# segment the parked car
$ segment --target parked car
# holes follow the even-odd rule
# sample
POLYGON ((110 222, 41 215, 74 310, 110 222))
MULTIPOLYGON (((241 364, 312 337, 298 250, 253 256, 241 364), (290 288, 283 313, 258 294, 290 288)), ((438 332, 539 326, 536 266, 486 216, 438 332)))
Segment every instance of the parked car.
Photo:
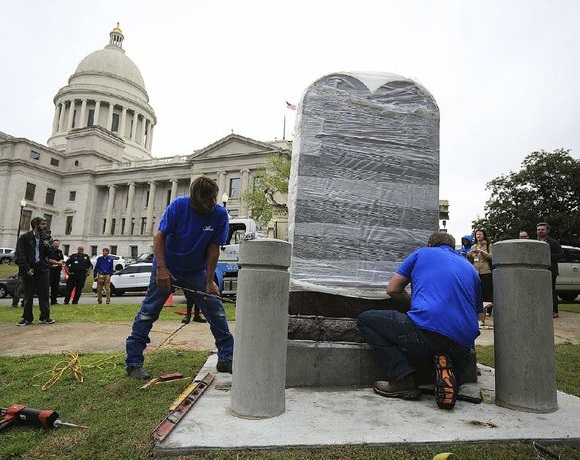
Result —
MULTIPOLYGON (((127 292, 135 292, 146 291, 149 284, 152 268, 152 263, 137 263, 129 265, 117 273, 111 276, 111 294, 114 295, 120 296, 127 292)), ((92 285, 93 292, 97 293, 97 284, 95 280, 92 285)))
POLYGON ((18 282, 18 272, 11 275, 4 279, 0 279, 0 298, 3 298, 14 293, 18 282))
POLYGON ((15 260, 15 249, 11 248, 0 248, 0 264, 7 265, 14 262, 15 260))
POLYGON ((562 245, 562 249, 564 253, 564 259, 562 259, 558 262, 559 268, 559 275, 556 281, 556 291, 558 295, 562 300, 570 302, 574 300, 580 293, 580 248, 562 245))
MULTIPOLYGON (((113 257, 114 261, 114 269, 115 271, 119 271, 125 268, 127 264, 125 259, 121 256, 120 256, 113 254, 108 254, 113 257)), ((97 260, 97 258, 101 255, 96 255, 98 256, 92 256, 90 260, 94 268, 96 264, 97 260)))

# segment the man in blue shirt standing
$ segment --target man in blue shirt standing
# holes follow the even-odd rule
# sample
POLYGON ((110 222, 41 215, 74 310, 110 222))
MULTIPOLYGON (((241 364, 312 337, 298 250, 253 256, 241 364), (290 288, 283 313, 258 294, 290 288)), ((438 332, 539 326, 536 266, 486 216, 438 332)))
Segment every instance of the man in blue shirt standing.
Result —
MULTIPOLYGON (((223 207, 217 205, 218 184, 207 177, 203 176, 196 179, 190 187, 190 196, 179 197, 170 203, 159 224, 159 228, 154 237, 154 257, 152 273, 147 293, 134 320, 132 331, 126 342, 126 369, 129 376, 139 379, 147 379, 151 376, 142 368, 144 361, 143 352, 149 342, 149 333, 171 291, 172 284, 188 289, 219 295, 219 289, 214 279, 219 255, 219 247, 225 244, 229 229, 228 211, 223 207)), ((208 321, 216 344, 218 357, 217 372, 231 372, 234 342, 233 336, 230 332, 221 300, 201 294, 193 293, 194 300, 208 321)))
POLYGON ((470 351, 479 332, 477 316, 482 310, 481 286, 477 272, 469 262, 455 251, 455 239, 445 232, 436 232, 431 235, 427 247, 416 250, 405 259, 395 273, 387 286, 387 293, 393 301, 403 312, 395 310, 371 310, 363 312, 358 318, 358 327, 365 341, 376 350, 386 371, 388 381, 375 381, 374 390, 378 395, 408 399, 417 399, 422 395, 412 378, 415 371, 404 352, 434 356, 434 379, 436 400, 439 407, 450 410, 454 407, 462 377, 468 363, 470 351), (404 289, 411 283, 411 297, 404 289))
POLYGON ((111 251, 106 247, 102 249, 102 255, 97 258, 94 270, 94 277, 97 283, 97 303, 102 304, 102 297, 103 287, 105 288, 106 296, 106 304, 110 304, 110 280, 111 276, 114 272, 114 261, 113 257, 109 255, 111 251))

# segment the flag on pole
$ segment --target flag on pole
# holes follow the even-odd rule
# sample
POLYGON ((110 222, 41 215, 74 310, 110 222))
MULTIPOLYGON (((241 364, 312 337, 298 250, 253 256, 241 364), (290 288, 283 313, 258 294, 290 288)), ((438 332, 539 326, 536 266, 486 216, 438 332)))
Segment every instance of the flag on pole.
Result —
POLYGON ((297 110, 297 106, 294 104, 289 103, 291 102, 286 101, 287 107, 287 109, 296 111, 297 110))

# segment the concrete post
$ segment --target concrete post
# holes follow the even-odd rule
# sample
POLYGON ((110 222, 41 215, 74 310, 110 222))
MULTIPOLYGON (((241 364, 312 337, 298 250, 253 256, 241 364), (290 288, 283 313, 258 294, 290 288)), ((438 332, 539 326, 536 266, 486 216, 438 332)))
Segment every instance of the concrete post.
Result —
POLYGON ((493 272, 495 368, 496 404, 513 409, 529 412, 545 413, 557 411, 556 369, 554 343, 550 262, 550 251, 547 243, 530 240, 507 240, 493 245, 493 263, 495 268, 493 272))
POLYGON ((286 355, 287 351, 289 277, 288 269, 290 265, 291 245, 285 241, 270 239, 257 239, 241 242, 239 254, 240 268, 238 275, 238 283, 236 309, 235 347, 234 353, 231 395, 231 409, 234 415, 246 418, 268 418, 277 416, 285 412, 286 355))

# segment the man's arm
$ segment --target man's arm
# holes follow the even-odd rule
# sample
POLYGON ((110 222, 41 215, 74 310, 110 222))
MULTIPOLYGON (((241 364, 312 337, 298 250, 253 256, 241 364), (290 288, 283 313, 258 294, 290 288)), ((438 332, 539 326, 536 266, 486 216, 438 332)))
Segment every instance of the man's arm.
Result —
POLYGON ((24 272, 29 275, 31 275, 35 272, 31 269, 26 252, 27 250, 25 241, 26 241, 24 236, 22 236, 17 240, 16 255, 16 262, 20 269, 21 269, 21 273, 24 272))
POLYGON ((410 309, 411 303, 411 299, 408 293, 405 291, 405 287, 409 284, 410 280, 402 275, 395 273, 391 279, 388 285, 386 290, 388 295, 390 296, 394 303, 394 305, 404 312, 406 312, 410 309))
POLYGON ((154 254, 156 262, 156 281, 159 287, 170 292, 171 286, 171 280, 172 276, 166 265, 164 248, 165 250, 165 240, 166 236, 162 231, 157 231, 154 236, 154 254))
POLYGON ((551 239, 550 245, 551 261, 555 262, 563 258, 564 256, 561 246, 561 245, 558 240, 554 239, 551 239))
POLYGON ((218 260, 219 258, 219 246, 214 243, 210 243, 207 248, 206 252, 207 258, 207 263, 206 292, 212 294, 220 295, 219 288, 215 282, 214 278, 218 260))

